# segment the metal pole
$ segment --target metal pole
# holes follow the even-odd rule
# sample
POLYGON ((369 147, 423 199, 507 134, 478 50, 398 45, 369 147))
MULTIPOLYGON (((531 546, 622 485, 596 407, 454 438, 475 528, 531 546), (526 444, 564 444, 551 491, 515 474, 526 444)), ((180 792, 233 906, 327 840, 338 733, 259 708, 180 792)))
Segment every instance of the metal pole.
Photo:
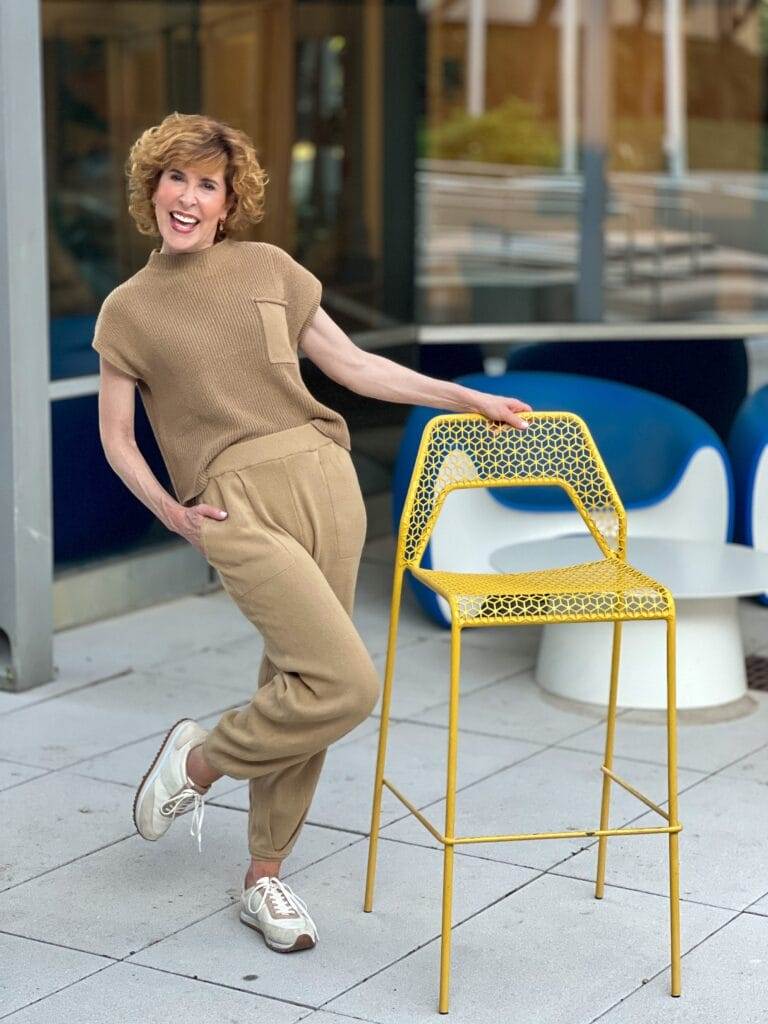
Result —
POLYGON ((467 103, 468 113, 473 116, 480 116, 485 111, 486 40, 486 0, 469 0, 468 10, 467 43, 467 103))
POLYGON ((577 61, 578 39, 578 0, 561 0, 559 63, 561 156, 561 168, 564 174, 576 174, 578 167, 578 82, 577 61))
POLYGON ((1 0, 0 5, 0 689, 24 690, 52 679, 53 583, 48 327, 49 317, 48 298, 45 181, 43 153, 43 102, 39 4, 33 0, 1 0))
POLYGON ((679 178, 687 174, 686 97, 684 39, 684 27, 681 0, 664 0, 664 58, 665 74, 664 81, 665 127, 664 149, 668 173, 674 178, 679 178))
POLYGON ((607 201, 606 167, 609 114, 609 96, 611 89, 609 46, 610 40, 610 6, 607 0, 585 0, 583 137, 582 156, 583 183, 580 216, 580 241, 579 274, 576 286, 576 320, 581 321, 602 321, 604 314, 604 220, 607 201))

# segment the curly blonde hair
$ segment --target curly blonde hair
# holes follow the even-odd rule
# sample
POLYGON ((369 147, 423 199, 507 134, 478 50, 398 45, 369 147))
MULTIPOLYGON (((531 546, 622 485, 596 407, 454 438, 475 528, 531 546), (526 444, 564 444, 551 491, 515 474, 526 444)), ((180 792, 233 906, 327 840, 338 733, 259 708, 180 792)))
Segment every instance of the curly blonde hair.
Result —
POLYGON ((160 236, 152 197, 162 172, 171 166, 195 164, 207 168, 219 168, 223 162, 227 197, 235 196, 217 239, 250 223, 257 223, 264 218, 265 185, 269 179, 259 162, 252 142, 245 133, 227 124, 199 114, 183 114, 175 111, 165 117, 160 124, 146 129, 132 145, 124 168, 128 181, 128 210, 141 234, 160 236))

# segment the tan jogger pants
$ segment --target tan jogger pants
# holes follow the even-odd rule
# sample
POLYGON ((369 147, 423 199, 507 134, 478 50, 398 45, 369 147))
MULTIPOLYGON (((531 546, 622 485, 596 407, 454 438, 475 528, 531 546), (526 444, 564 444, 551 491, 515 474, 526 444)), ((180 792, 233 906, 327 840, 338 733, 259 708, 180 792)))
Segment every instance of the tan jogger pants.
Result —
POLYGON ((226 520, 203 519, 202 548, 229 595, 264 638, 264 652, 254 696, 248 705, 225 713, 203 743, 203 754, 214 769, 234 778, 250 780, 249 849, 253 858, 282 860, 292 849, 308 812, 328 746, 366 718, 377 704, 382 680, 351 618, 359 562, 366 532, 366 510, 350 453, 312 424, 308 424, 231 445, 215 458, 209 469, 209 481, 197 500, 226 509, 226 520))

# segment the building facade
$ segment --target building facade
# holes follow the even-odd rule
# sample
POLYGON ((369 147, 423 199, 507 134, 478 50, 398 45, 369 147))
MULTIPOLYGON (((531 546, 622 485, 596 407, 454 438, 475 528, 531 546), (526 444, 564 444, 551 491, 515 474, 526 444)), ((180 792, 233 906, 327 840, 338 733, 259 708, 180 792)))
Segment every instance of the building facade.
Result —
MULTIPOLYGON (((768 158, 765 6, 741 0, 380 0, 6 0, 0 7, 0 186, 0 291, 3 329, 0 357, 0 685, 22 689, 51 678, 50 637, 55 630, 213 584, 195 551, 165 531, 106 465, 98 435, 98 360, 90 345, 94 320, 105 295, 143 265, 156 240, 138 234, 127 212, 124 164, 133 139, 172 110, 208 113, 248 132, 269 175, 266 218, 245 236, 280 244, 323 280, 323 306, 357 343, 438 377, 501 364, 517 346, 542 340, 711 339, 721 346, 768 334, 768 158)), ((368 401, 338 387, 304 358, 301 369, 312 392, 347 416, 365 495, 386 521, 389 473, 407 408, 368 401)), ((169 481, 139 401, 136 437, 161 483, 169 481)))

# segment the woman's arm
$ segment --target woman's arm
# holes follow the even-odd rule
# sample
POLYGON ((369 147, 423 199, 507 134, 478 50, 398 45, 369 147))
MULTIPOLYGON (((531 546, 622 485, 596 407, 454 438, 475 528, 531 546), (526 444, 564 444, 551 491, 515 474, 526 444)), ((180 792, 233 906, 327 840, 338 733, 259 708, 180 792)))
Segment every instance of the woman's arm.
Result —
POLYGON ((154 475, 136 444, 134 430, 135 380, 101 356, 100 361, 99 420, 100 437, 107 461, 131 492, 162 521, 168 529, 181 535, 201 551, 200 538, 200 513, 221 519, 223 510, 203 504, 188 508, 176 501, 162 486, 154 475))
POLYGON ((489 394, 418 373, 384 357, 363 350, 356 346, 320 306, 313 319, 305 331, 301 343, 301 349, 326 375, 356 393, 381 400, 462 411, 476 411, 495 421, 506 422, 517 428, 527 429, 527 422, 516 414, 532 410, 528 404, 515 398, 489 394))

